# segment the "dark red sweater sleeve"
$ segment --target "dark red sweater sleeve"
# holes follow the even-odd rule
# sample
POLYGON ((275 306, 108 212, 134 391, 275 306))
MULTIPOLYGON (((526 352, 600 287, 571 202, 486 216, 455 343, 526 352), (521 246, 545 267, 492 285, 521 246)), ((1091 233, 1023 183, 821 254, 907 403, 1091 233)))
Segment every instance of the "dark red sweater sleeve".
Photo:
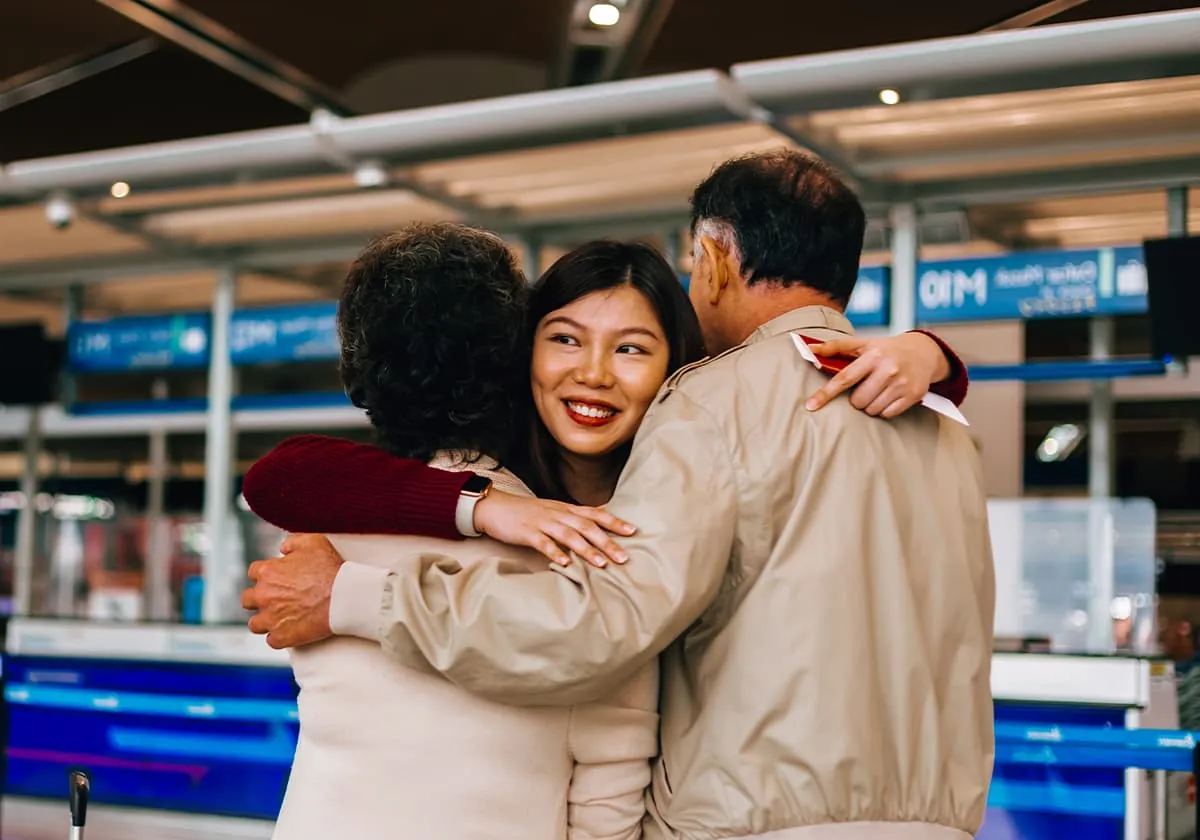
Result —
POLYGON ((967 395, 969 387, 969 379, 967 369, 965 365, 956 353, 943 339, 931 332, 924 330, 915 330, 936 342, 942 350, 946 357, 950 367, 950 374, 948 378, 940 382, 932 384, 931 391, 950 400, 957 406, 961 406, 967 395))
POLYGON ((326 436, 306 435, 287 439, 254 464, 244 477, 242 492, 249 507, 261 519, 292 533, 347 533, 406 534, 461 540, 454 522, 459 496, 471 473, 443 471, 416 460, 399 458, 377 447, 326 436))

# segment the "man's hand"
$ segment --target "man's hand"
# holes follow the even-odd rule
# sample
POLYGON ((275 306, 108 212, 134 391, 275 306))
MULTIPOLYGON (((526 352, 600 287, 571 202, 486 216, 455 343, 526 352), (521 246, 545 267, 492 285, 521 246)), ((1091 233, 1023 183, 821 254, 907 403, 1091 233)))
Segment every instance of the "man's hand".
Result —
POLYGON ((511 545, 532 547, 553 562, 564 567, 570 563, 567 551, 572 551, 594 566, 603 567, 609 562, 624 563, 629 558, 608 533, 629 536, 636 532, 636 528, 600 508, 576 506, 554 501, 523 497, 494 490, 476 504, 474 515, 475 529, 501 542, 511 545))
POLYGON ((815 354, 825 356, 848 355, 858 357, 809 398, 805 407, 811 411, 818 410, 839 394, 853 387, 850 399, 853 406, 875 416, 893 419, 921 401, 932 383, 941 381, 950 375, 950 366, 940 346, 929 337, 919 333, 905 333, 894 337, 870 340, 850 337, 810 346, 815 354))
POLYGON ((323 640, 333 635, 330 626, 330 603, 334 580, 344 561, 326 537, 319 535, 292 535, 287 538, 280 549, 284 557, 256 561, 249 566, 248 575, 255 585, 243 592, 242 607, 257 613, 249 619, 249 628, 254 634, 267 634, 267 644, 276 649, 296 647, 323 640))

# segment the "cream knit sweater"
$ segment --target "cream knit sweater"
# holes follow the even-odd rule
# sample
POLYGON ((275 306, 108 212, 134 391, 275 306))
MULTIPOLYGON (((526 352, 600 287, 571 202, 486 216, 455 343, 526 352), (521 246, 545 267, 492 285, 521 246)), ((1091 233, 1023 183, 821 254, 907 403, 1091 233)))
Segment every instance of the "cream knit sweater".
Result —
MULTIPOLYGON (((300 738, 273 840, 638 840, 644 810, 643 793, 650 780, 649 761, 657 752, 657 668, 648 668, 605 703, 569 708, 516 708, 477 698, 437 676, 410 670, 389 659, 378 644, 379 603, 353 603, 335 582, 330 624, 341 636, 291 652, 299 693, 300 738)), ((445 542, 419 537, 341 535, 329 537, 340 553, 360 570, 384 575, 403 557, 428 548, 445 551, 445 542)), ((468 568, 473 559, 507 551, 539 574, 548 569, 541 555, 479 539, 456 545, 455 556, 468 568)), ((430 465, 448 469, 472 469, 491 478, 500 490, 529 495, 529 490, 510 473, 481 462, 466 465, 442 455, 430 465)))

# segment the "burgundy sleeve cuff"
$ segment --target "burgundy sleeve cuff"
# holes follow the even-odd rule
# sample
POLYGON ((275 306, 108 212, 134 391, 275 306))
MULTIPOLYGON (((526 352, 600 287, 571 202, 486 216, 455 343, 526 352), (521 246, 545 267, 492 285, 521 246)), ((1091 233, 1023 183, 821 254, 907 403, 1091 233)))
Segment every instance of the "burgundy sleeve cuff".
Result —
POLYGON ((927 330, 913 330, 935 341, 946 357, 950 370, 949 376, 944 380, 933 384, 931 388, 932 392, 948 399, 957 406, 961 406, 965 400, 969 389, 969 378, 966 366, 950 345, 937 335, 927 330))
MULTIPOLYGON (((456 472, 431 468, 425 477, 419 493, 401 495, 395 503, 407 505, 409 509, 404 515, 402 524, 415 528, 420 524, 425 536, 454 540, 461 540, 466 538, 458 529, 456 514, 461 493, 473 473, 466 471, 456 472)), ((402 530, 401 532, 415 533, 415 531, 402 530)))

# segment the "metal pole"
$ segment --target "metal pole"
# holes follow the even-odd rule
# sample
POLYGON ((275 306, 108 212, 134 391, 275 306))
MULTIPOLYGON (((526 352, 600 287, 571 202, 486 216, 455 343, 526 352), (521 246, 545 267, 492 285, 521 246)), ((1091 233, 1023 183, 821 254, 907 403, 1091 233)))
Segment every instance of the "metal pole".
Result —
POLYGON ((204 500, 204 519, 207 550, 203 559, 203 619, 205 623, 220 622, 232 618, 240 607, 234 600, 236 583, 241 575, 241 558, 234 556, 231 549, 234 545, 232 499, 234 440, 231 411, 233 380, 229 338, 230 322, 236 299, 237 274, 235 268, 227 267, 218 271, 212 306, 205 461, 206 477, 204 500))
POLYGON ((29 409, 28 425, 23 447, 23 466, 18 492, 24 503, 18 513, 14 563, 14 583, 13 614, 17 616, 27 616, 32 614, 32 597, 36 543, 37 507, 36 502, 39 486, 39 461, 41 450, 41 413, 39 407, 33 406, 29 409))
MULTIPOLYGON (((1115 642, 1112 630, 1111 612, 1114 589, 1115 546, 1109 500, 1114 496, 1115 449, 1113 388, 1110 380, 1092 381, 1089 409, 1089 554, 1089 577, 1092 593, 1089 614, 1089 653, 1107 653, 1113 650, 1115 642)), ((1114 325, 1112 318, 1095 318, 1090 323, 1091 358, 1099 361, 1110 358, 1113 347, 1114 325)))
POLYGON ((663 251, 665 259, 669 262, 673 270, 677 273, 681 270, 682 243, 683 239, 681 231, 675 228, 667 230, 663 237, 664 246, 663 251))
POLYGON ((515 241, 520 265, 526 277, 527 281, 531 283, 538 279, 542 270, 542 249, 543 243, 541 237, 533 234, 527 234, 515 241))
MULTIPOLYGON (((1122 840, 1141 840, 1145 837, 1142 807, 1143 803, 1143 781, 1146 771, 1130 767, 1124 770, 1124 792, 1125 804, 1122 840)), ((1132 730, 1141 729, 1141 712, 1137 709, 1127 709, 1125 713, 1125 729, 1132 730)))
POLYGON ((1167 232, 1169 237, 1181 237, 1188 236, 1189 188, 1185 185, 1171 188, 1167 190, 1167 232))
MULTIPOLYGON (((1115 454, 1113 421, 1114 405, 1112 384, 1110 380, 1096 380, 1092 384, 1089 412, 1089 496, 1094 499, 1111 497, 1113 493, 1115 454)), ((1114 344, 1114 321, 1110 318, 1095 318, 1090 323, 1090 356, 1092 360, 1102 361, 1111 358, 1114 344)))
MULTIPOLYGON (((71 324, 81 317, 83 306, 83 287, 79 285, 74 285, 67 288, 64 296, 63 315, 63 335, 69 337, 71 324)), ((68 368, 64 367, 60 381, 61 385, 59 399, 61 405, 69 407, 76 401, 76 383, 74 375, 68 368)))
POLYGON ((914 204, 898 204, 891 207, 890 214, 892 259, 890 301, 890 327, 892 332, 899 333, 914 329, 916 325, 917 266, 919 253, 919 235, 917 210, 914 204))
MULTIPOLYGON (((167 436, 164 428, 157 426, 149 431, 147 490, 144 594, 148 617, 156 622, 172 619, 170 581, 170 559, 169 524, 165 516, 165 486, 168 470, 167 436)), ((152 397, 157 400, 166 399, 168 392, 166 380, 158 379, 153 383, 152 397)))
POLYGON ((1167 772, 1162 770, 1154 770, 1151 774, 1151 791, 1153 805, 1152 840, 1167 840, 1167 772))

